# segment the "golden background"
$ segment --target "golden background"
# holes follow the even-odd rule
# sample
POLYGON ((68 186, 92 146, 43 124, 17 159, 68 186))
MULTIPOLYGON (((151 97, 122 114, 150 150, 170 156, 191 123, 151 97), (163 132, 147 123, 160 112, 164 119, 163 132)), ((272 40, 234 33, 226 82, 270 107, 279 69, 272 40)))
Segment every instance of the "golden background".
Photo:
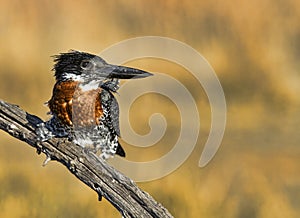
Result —
MULTIPOLYGON (((224 89, 228 109, 226 131, 220 148, 213 160, 204 168, 198 168, 198 162, 209 132, 210 118, 210 110, 207 98, 203 90, 190 74, 176 65, 157 60, 143 60, 126 63, 131 66, 154 72, 163 72, 181 80, 188 88, 196 101, 199 108, 201 120, 201 128, 197 146, 186 162, 173 173, 161 179, 138 184, 166 207, 176 217, 232 217, 251 218, 298 217, 300 213, 300 150, 299 146, 300 106, 299 92, 300 88, 300 3, 294 0, 238 1, 168 1, 98 1, 94 0, 82 1, 57 1, 5 1, 1 0, 0 8, 0 98, 9 102, 17 104, 29 112, 47 119, 47 108, 42 104, 50 98, 54 79, 51 70, 53 62, 49 56, 72 49, 87 51, 96 54, 114 43, 137 36, 153 35, 170 37, 181 41, 193 47, 205 57, 214 69, 224 89)), ((98 202, 96 194, 73 176, 60 164, 51 161, 45 168, 41 166, 45 156, 37 156, 34 149, 2 132, 0 138, 0 217, 120 217, 117 211, 105 200, 98 202)), ((135 130, 142 135, 149 132, 148 119, 151 114, 158 112, 165 114, 169 127, 165 136, 155 147, 143 150, 124 145, 129 159, 142 161, 154 159, 169 151, 177 139, 180 129, 180 115, 175 106, 169 99, 155 95, 150 95, 140 99, 133 105, 130 119, 135 130)))

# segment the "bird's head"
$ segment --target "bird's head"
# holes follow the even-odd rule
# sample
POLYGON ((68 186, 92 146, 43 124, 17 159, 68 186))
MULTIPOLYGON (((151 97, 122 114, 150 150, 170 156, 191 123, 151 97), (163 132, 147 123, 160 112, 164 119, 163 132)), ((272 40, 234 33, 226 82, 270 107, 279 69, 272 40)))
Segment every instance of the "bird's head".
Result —
POLYGON ((54 56, 55 65, 53 69, 55 72, 56 81, 76 81, 85 86, 98 87, 102 85, 107 81, 114 79, 131 79, 147 77, 153 74, 141 70, 128 67, 122 66, 113 65, 109 64, 97 55, 72 50, 72 51, 66 53, 62 53, 54 56))

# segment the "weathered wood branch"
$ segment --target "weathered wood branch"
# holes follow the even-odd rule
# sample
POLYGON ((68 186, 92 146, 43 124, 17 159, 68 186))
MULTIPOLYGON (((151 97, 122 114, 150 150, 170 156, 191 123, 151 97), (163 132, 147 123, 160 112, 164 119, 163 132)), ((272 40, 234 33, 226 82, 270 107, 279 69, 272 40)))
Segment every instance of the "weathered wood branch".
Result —
POLYGON ((35 132, 36 125, 42 121, 41 119, 24 111, 20 107, 0 100, 0 128, 14 137, 28 144, 37 149, 38 154, 45 153, 47 157, 46 162, 50 160, 55 160, 65 165, 70 172, 96 192, 97 192, 100 201, 103 195, 112 205, 120 211, 123 217, 172 217, 172 215, 159 203, 154 200, 149 194, 138 188, 136 184, 129 178, 122 174, 92 153, 86 153, 81 147, 76 145, 64 138, 57 138, 44 142, 38 142, 35 132))

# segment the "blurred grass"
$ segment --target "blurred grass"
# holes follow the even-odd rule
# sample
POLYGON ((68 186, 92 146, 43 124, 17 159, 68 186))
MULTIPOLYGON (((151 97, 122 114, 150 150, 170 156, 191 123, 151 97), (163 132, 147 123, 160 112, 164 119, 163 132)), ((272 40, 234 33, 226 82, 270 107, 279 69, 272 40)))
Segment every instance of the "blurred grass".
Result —
MULTIPOLYGON (((210 122, 210 109, 204 92, 186 71, 177 66, 157 60, 145 60, 130 62, 129 65, 155 72, 165 72, 177 78, 188 87, 200 108, 201 128, 198 144, 188 161, 172 174, 159 180, 139 184, 178 217, 298 217, 300 213, 298 205, 300 201, 300 154, 298 129, 300 122, 299 74, 300 38, 300 5, 298 1, 287 0, 245 1, 162 1, 99 1, 91 0, 83 2, 68 1, 0 1, 0 98, 18 104, 27 110, 46 119, 47 108, 42 105, 50 96, 54 80, 50 71, 52 64, 51 55, 71 49, 75 49, 97 53, 108 46, 127 38, 146 35, 155 35, 171 37, 183 41, 196 49, 208 60, 215 70, 224 89, 228 108, 227 126, 223 142, 217 154, 207 167, 200 169, 197 164, 208 134, 210 122)), ((95 194, 81 183, 57 163, 51 163, 45 168, 41 167, 44 157, 37 156, 32 149, 1 132, 0 137, 0 217, 118 217, 116 210, 105 201, 99 203, 95 194)), ((131 121, 136 131, 142 134, 148 133, 147 120, 151 114, 158 111, 165 114, 169 127, 164 138, 154 147, 143 150, 125 145, 129 159, 146 160, 155 158, 168 151, 178 136, 180 123, 178 111, 171 101, 156 95, 150 95, 145 99, 141 98, 132 106, 131 121), (147 105, 141 114, 141 105, 147 105)))

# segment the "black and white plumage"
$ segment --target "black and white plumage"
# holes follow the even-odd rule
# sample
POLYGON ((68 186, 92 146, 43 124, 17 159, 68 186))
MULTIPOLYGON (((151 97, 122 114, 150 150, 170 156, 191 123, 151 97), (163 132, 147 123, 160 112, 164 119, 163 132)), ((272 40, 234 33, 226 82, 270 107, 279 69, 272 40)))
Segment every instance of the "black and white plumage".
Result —
POLYGON ((91 149, 95 152, 101 151, 101 157, 106 159, 117 154, 124 157, 125 152, 117 140, 120 136, 119 123, 119 106, 113 94, 119 89, 119 79, 129 79, 146 77, 153 74, 140 70, 122 66, 111 65, 107 63, 101 58, 95 55, 83 52, 74 51, 55 56, 55 63, 54 67, 56 82, 54 86, 52 98, 47 102, 52 116, 50 120, 40 124, 36 131, 40 140, 44 141, 54 137, 68 137, 82 147, 91 149))

